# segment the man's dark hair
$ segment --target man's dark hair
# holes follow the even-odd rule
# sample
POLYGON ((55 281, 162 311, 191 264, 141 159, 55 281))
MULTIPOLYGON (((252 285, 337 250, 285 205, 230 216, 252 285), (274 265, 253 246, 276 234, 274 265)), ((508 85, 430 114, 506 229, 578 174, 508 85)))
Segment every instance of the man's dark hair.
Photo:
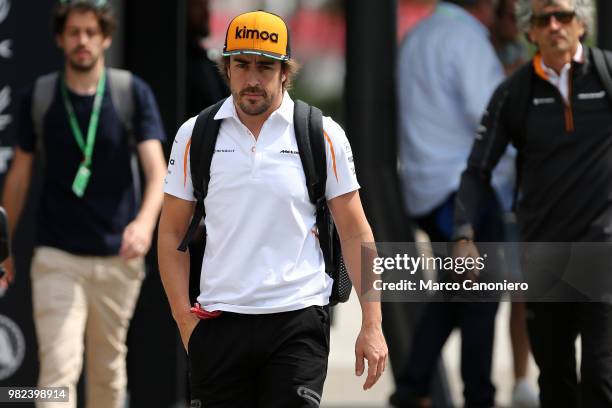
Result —
POLYGON ((55 9, 53 15, 53 23, 54 33, 57 35, 63 34, 68 16, 73 12, 78 12, 82 13, 87 12, 93 12, 97 19, 104 37, 111 37, 116 27, 116 20, 112 13, 112 11, 108 5, 98 6, 94 4, 83 1, 84 2, 78 2, 66 4, 59 4, 55 9))

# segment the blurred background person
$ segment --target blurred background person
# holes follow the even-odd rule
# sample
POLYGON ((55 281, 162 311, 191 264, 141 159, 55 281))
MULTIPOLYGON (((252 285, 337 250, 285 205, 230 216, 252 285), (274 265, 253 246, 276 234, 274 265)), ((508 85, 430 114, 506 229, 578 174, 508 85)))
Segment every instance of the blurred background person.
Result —
POLYGON ((506 73, 511 74, 529 59, 529 52, 526 44, 521 37, 519 29, 517 24, 515 10, 516 0, 498 0, 495 16, 495 23, 491 32, 491 40, 506 73))
MULTIPOLYGON (((438 3, 433 15, 419 23, 407 36, 400 48, 397 65, 400 175, 402 181, 405 205, 419 227, 427 233, 432 242, 449 242, 452 238, 452 220, 455 195, 476 130, 489 97, 504 77, 503 69, 489 40, 489 32, 495 21, 494 0, 457 0, 438 3)), ((395 407, 431 406, 430 392, 431 382, 441 350, 452 330, 458 326, 462 335, 461 363, 466 407, 492 407, 495 403, 495 388, 491 380, 491 372, 495 316, 498 304, 494 302, 470 303, 433 302, 426 305, 424 313, 416 327, 408 359, 398 380, 396 392, 391 396, 391 402, 395 407)), ((490 190, 486 199, 486 210, 482 212, 477 233, 482 241, 498 242, 503 240, 502 209, 510 207, 513 178, 512 161, 496 179, 500 197, 490 190)), ((438 280, 449 279, 444 276, 438 276, 438 280)))
MULTIPOLYGON (((509 142, 519 149, 517 165, 522 175, 519 179, 520 194, 517 210, 521 241, 530 243, 523 255, 531 265, 526 277, 536 290, 528 303, 528 330, 534 357, 539 368, 540 400, 542 407, 612 407, 612 309, 609 302, 595 301, 609 295, 589 296, 570 281, 558 279, 580 255, 580 244, 589 242, 589 249, 611 241, 612 207, 609 200, 611 171, 610 125, 612 118, 610 99, 610 64, 596 59, 599 50, 582 44, 593 25, 593 3, 589 0, 518 0, 517 15, 520 28, 538 48, 536 55, 497 89, 488 104, 487 110, 495 114, 484 116, 479 137, 475 139, 459 190, 455 216, 456 230, 462 231, 466 242, 455 247, 470 251, 471 225, 478 210, 478 196, 487 189, 491 173, 509 142), (575 342, 580 333, 582 342, 580 376, 577 375, 575 342), (556 290, 551 289, 547 270, 555 270, 552 283, 556 290), (555 246, 534 244, 555 242, 555 246)), ((598 279, 600 264, 608 276, 610 262, 600 253, 594 252, 587 261, 578 262, 580 271, 592 284, 605 286, 605 282, 598 279)), ((612 53, 600 56, 612 61, 612 53)))
POLYGON ((187 49, 187 74, 186 78, 187 106, 186 119, 196 115, 202 110, 229 95, 229 90, 218 70, 217 61, 212 59, 210 54, 214 54, 214 50, 209 49, 206 44, 206 40, 210 34, 210 11, 209 0, 188 0, 187 5, 188 32, 187 49))
MULTIPOLYGON (((110 46, 116 22, 106 1, 62 1, 54 10, 55 39, 65 55, 65 65, 62 71, 40 78, 24 99, 17 121, 17 145, 13 162, 6 179, 3 194, 3 204, 7 211, 11 235, 18 223, 30 184, 35 150, 40 151, 45 164, 41 201, 38 216, 38 233, 31 271, 33 312, 39 348, 39 387, 69 387, 70 395, 66 407, 76 407, 76 385, 81 373, 84 350, 87 354, 86 369, 87 408, 123 408, 127 381, 125 361, 127 331, 144 276, 144 255, 148 252, 161 206, 165 162, 161 143, 165 138, 157 106, 151 90, 145 82, 128 72, 106 69, 104 51, 110 46), (145 193, 142 203, 137 202, 138 193, 131 161, 134 154, 138 155, 146 177, 145 193), (132 106, 117 97, 133 96, 132 106)), ((9 257, 4 285, 14 279, 13 262, 9 257)), ((52 403, 38 402, 36 407, 56 406, 52 403)))
MULTIPOLYGON (((525 304, 519 299, 512 299, 509 327, 513 355, 514 385, 512 395, 512 406, 518 408, 529 408, 539 406, 539 402, 537 392, 527 378, 530 349, 526 321, 526 311, 525 304)), ((517 22, 515 10, 517 0, 498 0, 495 16, 495 23, 491 31, 491 40, 506 74, 510 75, 529 59, 528 47, 521 37, 517 22)), ((518 252, 514 251, 515 246, 507 245, 505 252, 509 277, 515 281, 521 281, 520 265, 518 252)), ((510 242, 519 242, 518 229, 514 212, 509 211, 504 214, 506 240, 510 242)))

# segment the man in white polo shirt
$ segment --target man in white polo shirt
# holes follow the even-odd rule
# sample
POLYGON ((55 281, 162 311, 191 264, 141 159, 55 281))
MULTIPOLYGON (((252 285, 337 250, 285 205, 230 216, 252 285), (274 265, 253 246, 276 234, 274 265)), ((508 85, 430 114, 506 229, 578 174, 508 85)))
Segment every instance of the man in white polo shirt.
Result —
MULTIPOLYGON (((232 92, 213 119, 221 122, 211 166, 205 205, 206 246, 200 281, 199 313, 191 313, 188 291, 189 255, 176 250, 184 235, 194 211, 194 196, 189 158, 192 132, 196 118, 189 119, 178 131, 172 151, 165 190, 166 194, 159 229, 159 261, 162 280, 190 362, 193 406, 220 407, 310 407, 319 405, 327 368, 329 348, 329 319, 327 311, 332 282, 327 274, 316 232, 315 206, 310 201, 293 125, 294 103, 286 91, 297 66, 291 58, 287 25, 279 16, 260 11, 238 15, 229 25, 224 50, 223 68, 232 92)), ((361 295, 360 263, 361 243, 375 241, 361 205, 350 146, 342 128, 330 118, 324 116, 323 123, 328 171, 325 196, 339 232, 344 258, 357 293, 361 295)), ((356 375, 364 373, 364 358, 369 363, 364 389, 372 387, 386 367, 387 347, 382 333, 380 303, 361 299, 362 327, 356 342, 356 375)))

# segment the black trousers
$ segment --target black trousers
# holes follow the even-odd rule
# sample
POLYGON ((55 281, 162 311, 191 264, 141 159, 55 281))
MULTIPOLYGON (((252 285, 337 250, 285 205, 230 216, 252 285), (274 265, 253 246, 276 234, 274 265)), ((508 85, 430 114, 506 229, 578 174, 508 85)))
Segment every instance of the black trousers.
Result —
POLYGON ((408 359, 403 372, 399 379, 395 407, 413 407, 411 400, 429 396, 431 384, 441 351, 453 329, 459 326, 461 333, 461 372, 464 383, 465 406, 472 408, 488 408, 494 406, 495 388, 491 380, 491 375, 495 317, 499 303, 470 303, 466 302, 456 303, 430 303, 416 328, 408 359))
MULTIPOLYGON (((425 310, 415 329, 407 360, 396 381, 396 390, 391 399, 393 406, 400 408, 416 406, 418 398, 429 397, 432 380, 441 351, 453 329, 457 326, 461 331, 461 372, 464 383, 465 406, 469 408, 494 407, 495 399, 495 388, 491 380, 492 356, 496 313, 498 308, 498 302, 434 302, 425 305, 425 310)), ((447 242, 451 240, 454 199, 454 193, 444 203, 426 216, 416 220, 420 227, 427 232, 432 242, 447 242)), ((501 212, 492 190, 481 213, 481 219, 476 228, 476 241, 495 242, 503 239, 503 223, 500 216, 501 212)))
POLYGON ((247 408, 251 407, 280 408, 310 408, 319 406, 327 370, 329 347, 329 316, 327 307, 312 306, 301 310, 272 314, 250 315, 224 312, 217 318, 199 321, 189 340, 188 349, 191 383, 191 408, 247 408))
POLYGON ((568 408, 595 408, 612 407, 612 306, 608 304, 591 302, 593 303, 528 303, 528 329, 533 354, 540 371, 539 379, 541 408, 561 407, 568 408), (582 359, 580 371, 580 384, 577 377, 575 353, 575 341, 579 333, 581 334, 582 348, 582 359))

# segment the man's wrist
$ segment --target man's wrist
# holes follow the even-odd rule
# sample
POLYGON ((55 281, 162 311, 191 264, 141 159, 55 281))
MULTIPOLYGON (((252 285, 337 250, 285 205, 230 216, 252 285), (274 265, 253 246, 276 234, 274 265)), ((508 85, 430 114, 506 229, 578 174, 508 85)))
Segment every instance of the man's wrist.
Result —
POLYGON ((370 320, 368 321, 363 321, 362 324, 362 329, 380 329, 382 326, 382 320, 370 320))
POLYGON ((452 241, 457 242, 462 241, 466 241, 470 242, 473 241, 474 233, 473 227, 469 224, 464 224, 455 228, 455 231, 452 237, 452 241))
POLYGON ((363 309, 362 322, 362 328, 376 327, 380 327, 382 324, 382 314, 380 304, 379 302, 366 302, 363 309))
POLYGON ((156 226, 157 222, 157 217, 153 218, 142 214, 139 214, 133 221, 141 225, 146 228, 148 232, 152 233, 154 230, 156 226))
POLYGON ((174 319, 177 323, 181 323, 189 320, 193 318, 193 317, 190 311, 190 306, 188 305, 184 307, 179 308, 181 309, 173 310, 172 314, 174 319))

